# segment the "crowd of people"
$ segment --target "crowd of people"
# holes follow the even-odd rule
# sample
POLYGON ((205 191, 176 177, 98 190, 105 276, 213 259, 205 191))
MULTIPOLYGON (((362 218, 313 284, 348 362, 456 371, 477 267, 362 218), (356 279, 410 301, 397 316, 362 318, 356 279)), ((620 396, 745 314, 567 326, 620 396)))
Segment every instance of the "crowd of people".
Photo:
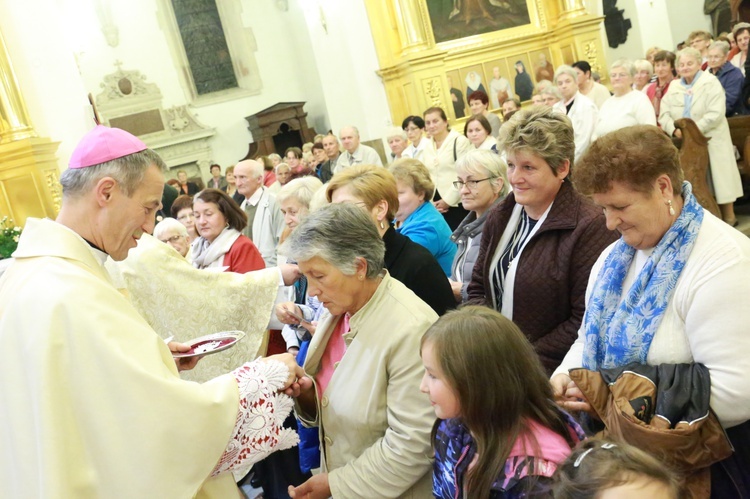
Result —
POLYGON ((735 229, 734 201, 744 195, 726 117, 750 112, 744 77, 750 26, 739 23, 729 39, 696 31, 678 53, 652 48, 640 62, 620 58, 609 67, 611 90, 597 81, 587 60, 559 66, 534 87, 520 60, 525 106, 505 92, 472 91, 462 134, 452 126, 444 109, 433 106, 386 131, 386 157, 363 142, 355 125, 315 137, 311 143, 223 168, 211 164, 209 182, 194 181, 182 170, 165 183, 166 164, 135 136, 99 125, 82 139, 61 179, 64 200, 57 221, 29 219, 10 267, 0 279, 0 418, 8 424, 0 436, 0 497, 238 497, 237 482, 256 479, 266 498, 435 497, 444 498, 611 497, 750 497, 750 334, 750 309, 744 304, 750 284, 750 240, 735 229), (200 384, 180 377, 205 361, 172 358, 191 349, 183 330, 164 340, 155 332, 154 314, 192 315, 190 308, 138 313, 149 283, 161 292, 185 297, 183 289, 164 287, 163 255, 205 300, 195 321, 210 324, 235 312, 211 300, 214 293, 243 285, 259 293, 253 316, 235 327, 260 337, 270 328, 283 345, 273 356, 245 359, 200 384), (701 207, 685 180, 675 144, 680 118, 690 118, 709 139, 710 183, 723 220, 701 207), (149 253, 161 255, 136 268, 143 286, 119 289, 109 269, 149 253))

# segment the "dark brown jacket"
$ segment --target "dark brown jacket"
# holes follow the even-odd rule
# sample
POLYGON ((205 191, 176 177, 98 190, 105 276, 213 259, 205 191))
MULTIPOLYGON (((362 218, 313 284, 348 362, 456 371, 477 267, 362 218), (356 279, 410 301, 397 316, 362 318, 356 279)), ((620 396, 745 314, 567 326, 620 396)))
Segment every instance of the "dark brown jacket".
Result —
MULTIPOLYGON (((562 186, 544 222, 527 244, 520 257, 515 280, 513 308, 513 320, 532 342, 549 374, 559 365, 575 339, 585 311, 585 293, 591 268, 603 250, 618 238, 618 234, 607 229, 602 210, 576 192, 568 180, 562 186)), ((479 254, 468 289, 469 301, 493 307, 492 296, 491 262, 515 205, 515 196, 511 193, 506 199, 491 210, 484 227, 479 254)))

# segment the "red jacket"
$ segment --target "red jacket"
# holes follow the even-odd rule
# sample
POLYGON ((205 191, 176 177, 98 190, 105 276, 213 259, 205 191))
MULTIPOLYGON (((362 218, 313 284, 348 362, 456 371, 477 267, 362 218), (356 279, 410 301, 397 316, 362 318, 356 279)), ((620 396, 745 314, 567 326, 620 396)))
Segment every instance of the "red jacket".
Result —
POLYGON ((223 265, 228 267, 226 271, 240 273, 245 273, 265 268, 265 263, 254 243, 247 237, 241 234, 239 237, 224 256, 223 265))
MULTIPOLYGON (((516 274, 513 299, 513 320, 526 335, 534 346, 549 374, 558 366, 576 338, 585 310, 585 293, 591 268, 603 250, 618 238, 618 234, 607 229, 602 210, 576 192, 569 181, 565 181, 542 225, 528 242, 520 257, 516 274)), ((467 292, 470 302, 491 306, 491 262, 515 205, 515 198, 512 193, 490 211, 484 226, 479 254, 467 292)))

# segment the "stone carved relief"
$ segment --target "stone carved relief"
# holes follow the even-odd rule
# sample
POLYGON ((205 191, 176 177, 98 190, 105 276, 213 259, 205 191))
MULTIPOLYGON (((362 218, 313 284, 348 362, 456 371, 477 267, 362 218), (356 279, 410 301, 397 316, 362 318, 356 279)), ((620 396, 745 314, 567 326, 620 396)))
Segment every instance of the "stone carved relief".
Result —
POLYGON ((164 109, 162 105, 162 95, 157 85, 148 81, 146 76, 137 70, 123 70, 121 62, 115 61, 116 71, 104 76, 100 86, 103 91, 96 96, 97 107, 105 124, 123 128, 138 136, 152 149, 156 151, 171 169, 188 165, 198 165, 203 179, 210 176, 209 168, 212 161, 212 152, 209 140, 215 133, 215 129, 206 126, 200 122, 187 104, 164 109))

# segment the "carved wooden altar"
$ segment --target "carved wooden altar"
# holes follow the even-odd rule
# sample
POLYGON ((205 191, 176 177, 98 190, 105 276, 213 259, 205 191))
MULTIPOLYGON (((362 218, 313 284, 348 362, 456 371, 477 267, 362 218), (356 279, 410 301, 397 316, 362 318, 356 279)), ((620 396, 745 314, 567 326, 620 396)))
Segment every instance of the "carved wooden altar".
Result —
POLYGON ((301 147, 304 142, 312 142, 316 133, 314 129, 308 127, 306 120, 307 114, 303 109, 305 102, 287 102, 276 104, 253 115, 245 118, 254 141, 249 144, 249 151, 243 160, 276 153, 283 156, 286 147, 301 147))
POLYGON ((459 90, 464 100, 474 73, 480 77, 488 94, 490 81, 504 78, 513 85, 516 75, 525 71, 533 84, 548 70, 580 60, 587 60, 606 82, 607 70, 600 27, 603 18, 587 13, 580 0, 490 0, 483 2, 462 2, 451 7, 451 2, 443 3, 433 0, 365 0, 381 69, 379 73, 384 81, 394 123, 400 124, 407 115, 420 114, 430 106, 442 107, 452 121, 462 123, 459 114, 469 115, 468 104, 453 107, 459 90), (516 25, 508 25, 507 12, 516 11, 516 25), (489 28, 477 29, 490 22, 501 28, 494 31, 489 28), (480 9, 488 11, 489 21, 482 19, 480 9), (446 27, 456 33, 452 38, 444 33, 446 27), (438 32, 438 37, 433 22, 441 19, 438 32), (474 12, 459 12, 459 9, 474 9, 474 12), (438 8, 447 9, 442 13, 435 13, 438 8), (502 78, 493 77, 498 70, 502 78))

